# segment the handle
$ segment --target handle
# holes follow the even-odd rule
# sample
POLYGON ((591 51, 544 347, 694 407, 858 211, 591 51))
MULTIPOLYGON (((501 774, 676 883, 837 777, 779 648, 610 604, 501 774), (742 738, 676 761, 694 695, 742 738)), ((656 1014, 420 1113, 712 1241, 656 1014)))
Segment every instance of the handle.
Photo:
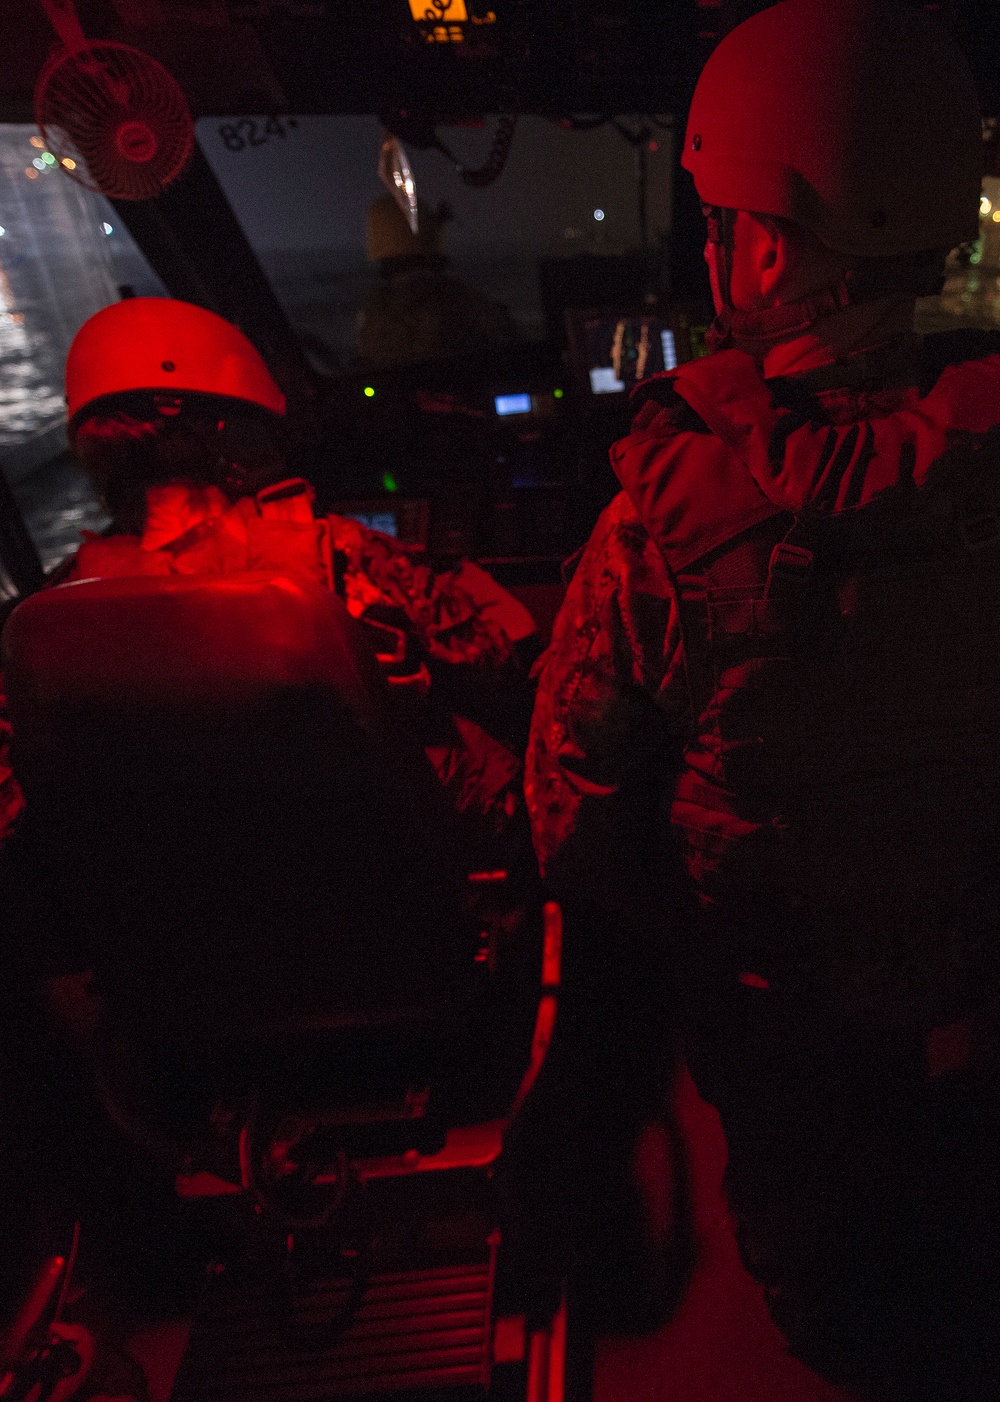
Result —
POLYGON ((61 41, 69 52, 77 52, 86 46, 86 39, 74 7, 73 0, 41 0, 42 7, 61 41))

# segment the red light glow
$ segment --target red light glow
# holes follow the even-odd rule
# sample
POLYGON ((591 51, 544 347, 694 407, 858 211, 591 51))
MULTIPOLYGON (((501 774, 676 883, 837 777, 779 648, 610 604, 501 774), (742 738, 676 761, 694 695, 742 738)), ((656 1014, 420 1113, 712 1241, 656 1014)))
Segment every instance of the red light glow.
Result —
POLYGON ((743 986, 766 990, 769 988, 769 982, 756 973, 748 972, 744 972, 739 975, 739 981, 743 986))

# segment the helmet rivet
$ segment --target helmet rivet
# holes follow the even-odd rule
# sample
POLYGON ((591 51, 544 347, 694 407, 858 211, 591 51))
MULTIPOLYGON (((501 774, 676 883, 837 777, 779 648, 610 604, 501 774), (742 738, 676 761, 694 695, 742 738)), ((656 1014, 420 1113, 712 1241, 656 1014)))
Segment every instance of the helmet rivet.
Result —
POLYGON ((161 363, 162 370, 166 372, 173 372, 176 368, 175 363, 169 360, 166 360, 161 363))
POLYGON ((702 141, 701 134, 695 133, 692 138, 691 146, 693 150, 698 151, 701 149, 702 141))
POLYGON ((882 210, 874 210, 870 217, 870 222, 873 227, 879 229, 885 227, 887 220, 887 214, 882 210))

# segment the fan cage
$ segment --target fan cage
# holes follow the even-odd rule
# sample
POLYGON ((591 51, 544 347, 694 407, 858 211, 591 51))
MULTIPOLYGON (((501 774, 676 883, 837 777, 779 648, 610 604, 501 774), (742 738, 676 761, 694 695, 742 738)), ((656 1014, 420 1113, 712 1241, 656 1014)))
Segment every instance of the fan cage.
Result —
POLYGON ((166 69, 153 58, 129 46, 103 41, 74 52, 57 49, 41 72, 35 91, 35 115, 42 137, 66 174, 81 184, 112 199, 141 200, 154 197, 182 173, 194 146, 194 127, 182 90, 166 69))

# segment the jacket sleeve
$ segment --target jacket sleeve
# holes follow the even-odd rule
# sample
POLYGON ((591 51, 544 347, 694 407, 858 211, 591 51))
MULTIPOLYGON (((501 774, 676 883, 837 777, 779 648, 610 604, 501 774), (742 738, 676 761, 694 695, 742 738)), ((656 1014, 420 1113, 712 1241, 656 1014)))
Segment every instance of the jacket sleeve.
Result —
POLYGON ((646 907, 659 884, 664 835, 659 816, 680 756, 687 725, 688 705, 676 599, 664 562, 624 492, 602 514, 571 581, 549 648, 538 663, 539 683, 526 762, 526 794, 537 858, 552 889, 621 913, 629 907, 646 907))
POLYGON ((750 355, 729 349, 684 365, 672 378, 672 388, 704 425, 742 460, 765 495, 792 513, 810 505, 836 511, 863 506, 883 492, 924 486, 945 453, 961 434, 983 434, 993 428, 1000 413, 1000 391, 996 355, 974 364, 947 367, 929 393, 920 398, 916 389, 901 398, 897 410, 838 423, 815 422, 806 408, 783 400, 779 381, 765 382, 750 355))

